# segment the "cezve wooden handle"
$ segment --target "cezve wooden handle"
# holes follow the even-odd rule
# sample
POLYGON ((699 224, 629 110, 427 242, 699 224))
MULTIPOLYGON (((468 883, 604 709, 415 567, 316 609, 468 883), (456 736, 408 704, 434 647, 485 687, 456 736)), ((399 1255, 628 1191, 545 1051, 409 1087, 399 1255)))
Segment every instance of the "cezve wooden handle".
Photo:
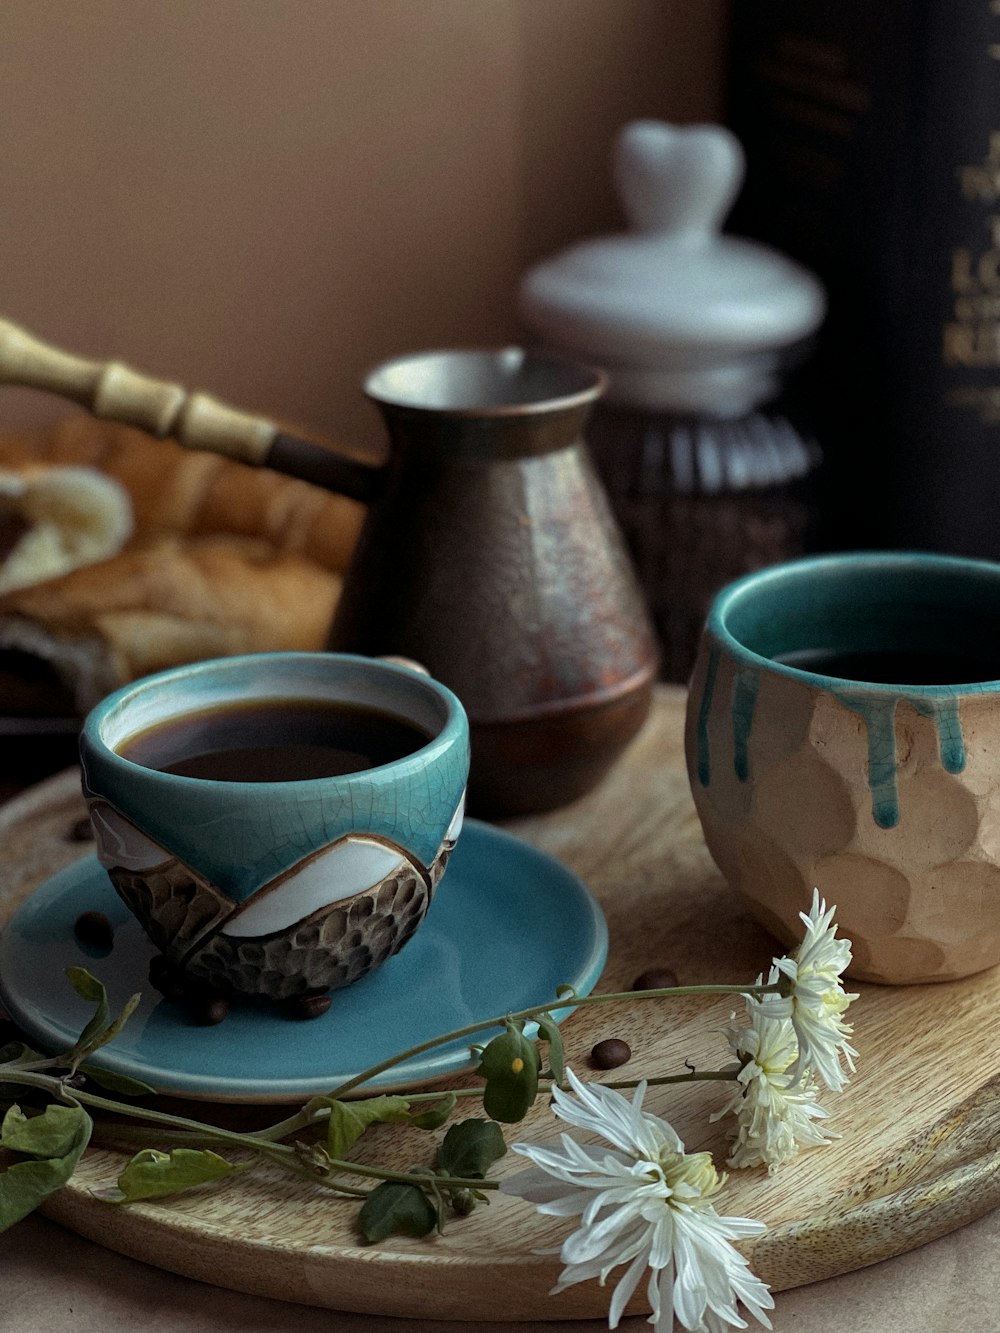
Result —
POLYGON ((191 393, 182 386, 146 376, 117 361, 101 363, 79 357, 45 343, 11 322, 0 318, 0 383, 47 390, 77 402, 99 417, 137 426, 159 437, 171 436, 186 447, 219 453, 253 465, 265 465, 362 500, 369 500, 377 489, 380 469, 347 459, 313 443, 284 433, 271 420, 230 407, 205 393, 191 393))

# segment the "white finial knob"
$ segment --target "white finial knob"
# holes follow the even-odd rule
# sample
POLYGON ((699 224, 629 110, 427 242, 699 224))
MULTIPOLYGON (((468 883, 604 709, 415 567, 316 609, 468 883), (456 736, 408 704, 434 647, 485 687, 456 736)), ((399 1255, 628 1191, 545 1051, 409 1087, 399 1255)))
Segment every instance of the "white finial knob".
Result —
POLYGON ((618 194, 631 225, 627 233, 583 241, 532 269, 521 283, 520 310, 527 325, 548 344, 611 370, 608 400, 641 409, 738 416, 774 395, 781 350, 817 329, 826 308, 822 288, 811 274, 765 245, 721 232, 721 226, 743 183, 745 160, 741 145, 728 129, 711 125, 679 127, 649 119, 627 123, 616 138, 613 166, 618 194))
POLYGON ((632 229, 643 232, 707 238, 719 230, 742 185, 745 172, 745 156, 737 137, 722 126, 704 125, 677 127, 651 119, 629 122, 618 134, 614 151, 614 179, 618 195, 632 229))

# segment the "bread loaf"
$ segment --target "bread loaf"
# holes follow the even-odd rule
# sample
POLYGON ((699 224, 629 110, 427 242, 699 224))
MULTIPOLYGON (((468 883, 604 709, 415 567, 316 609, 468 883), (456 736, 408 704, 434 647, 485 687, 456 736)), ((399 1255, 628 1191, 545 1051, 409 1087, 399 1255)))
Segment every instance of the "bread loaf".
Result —
POLYGON ((84 713, 104 694, 135 677, 185 662, 252 651, 322 650, 340 587, 340 576, 297 554, 277 551, 267 543, 229 536, 204 536, 192 538, 166 537, 133 547, 112 560, 78 569, 63 577, 0 597, 0 649, 29 655, 48 663, 72 692, 78 711, 84 713))
POLYGON ((0 470, 40 463, 92 467, 121 483, 131 497, 137 535, 142 539, 160 535, 195 535, 226 533, 266 540, 279 550, 299 553, 332 570, 345 570, 365 511, 358 503, 264 468, 255 468, 211 454, 186 450, 172 440, 158 440, 136 429, 78 414, 48 429, 0 435, 0 470))
POLYGON ((133 516, 129 495, 118 481, 89 467, 65 467, 31 463, 16 469, 0 470, 0 522, 6 539, 0 566, 0 593, 56 577, 82 565, 106 559, 118 553, 133 532, 133 516))
POLYGON ((82 714, 111 689, 149 672, 190 661, 243 652, 322 649, 363 512, 360 505, 293 479, 154 439, 130 428, 78 415, 49 430, 0 436, 0 470, 16 477, 67 476, 67 469, 96 469, 128 493, 134 517, 135 533, 121 553, 41 582, 2 592, 4 553, 0 548, 0 665, 44 663, 48 677, 54 671, 82 714))

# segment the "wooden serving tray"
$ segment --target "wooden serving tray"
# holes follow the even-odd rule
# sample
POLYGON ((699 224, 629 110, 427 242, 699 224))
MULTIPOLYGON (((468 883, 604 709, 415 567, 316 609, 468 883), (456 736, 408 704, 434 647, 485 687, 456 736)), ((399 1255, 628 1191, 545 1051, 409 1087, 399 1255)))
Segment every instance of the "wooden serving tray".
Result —
MULTIPOLYGON (((859 1071, 844 1093, 823 1095, 841 1139, 825 1148, 808 1150, 770 1177, 761 1169, 732 1173, 718 1202, 720 1211, 759 1218, 769 1227, 746 1251, 755 1273, 779 1290, 856 1269, 913 1248, 981 1216, 1000 1202, 1000 1045, 992 1037, 1000 996, 1000 969, 963 981, 936 986, 892 989, 861 985, 853 1010, 859 1071)), ((391 1239, 375 1247, 359 1244, 352 1226, 356 1208, 306 1184, 262 1170, 176 1199, 121 1209, 94 1200, 89 1189, 111 1183, 125 1158, 108 1150, 90 1151, 73 1181, 46 1204, 46 1215, 111 1249, 196 1279, 260 1295, 371 1314, 484 1320, 563 1319, 605 1316, 610 1293, 593 1282, 549 1297, 560 1264, 537 1250, 559 1245, 568 1224, 538 1217, 528 1205, 504 1195, 426 1240, 391 1239)), ((663 688, 648 725, 602 787, 566 811, 510 823, 511 830, 560 858, 586 881, 604 904, 612 950, 599 990, 627 989, 636 975, 654 966, 672 966, 683 983, 752 980, 779 947, 748 915, 709 860, 688 791, 682 755, 683 692, 663 688)), ((579 1010, 563 1025, 569 1063, 583 1075, 592 1044, 606 1036, 624 1037, 634 1050, 631 1062, 611 1077, 679 1072, 685 1060, 710 1069, 727 1059, 719 1030, 731 1008, 723 999, 612 1004, 579 1010)), ((0 809, 0 920, 45 878, 88 849, 70 834, 83 812, 76 775, 67 772, 0 809)), ((653 1089, 646 1105, 671 1120, 690 1150, 710 1149, 724 1159, 726 1128, 707 1119, 728 1096, 728 1084, 653 1089)), ((372 1131, 369 1155, 406 1167, 429 1160, 430 1136, 392 1129, 372 1131)), ((562 1126, 541 1103, 507 1139, 551 1140, 562 1126)), ((498 1165, 503 1174, 521 1169, 524 1161, 511 1154, 498 1165)))

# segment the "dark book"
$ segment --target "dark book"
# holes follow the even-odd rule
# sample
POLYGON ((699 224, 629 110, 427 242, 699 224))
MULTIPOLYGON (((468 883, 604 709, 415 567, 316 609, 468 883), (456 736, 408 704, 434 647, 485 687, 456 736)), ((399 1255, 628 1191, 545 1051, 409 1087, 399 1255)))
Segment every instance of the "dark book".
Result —
POLYGON ((814 269, 828 286, 831 311, 812 364, 811 399, 829 470, 827 545, 906 546, 1000 558, 1000 0, 735 0, 733 17, 730 80, 730 123, 747 150, 748 180, 732 220, 733 229, 768 240, 814 269))

